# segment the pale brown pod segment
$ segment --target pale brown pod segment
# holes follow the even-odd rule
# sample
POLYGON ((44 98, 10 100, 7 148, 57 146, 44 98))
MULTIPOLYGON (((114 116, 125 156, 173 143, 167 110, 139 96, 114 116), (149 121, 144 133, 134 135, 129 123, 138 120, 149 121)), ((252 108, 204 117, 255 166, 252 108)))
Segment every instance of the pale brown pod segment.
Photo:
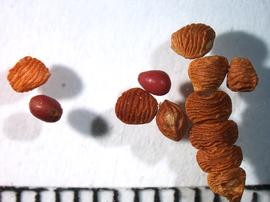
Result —
POLYGON ((41 61, 35 58, 29 57, 31 56, 27 56, 21 59, 20 59, 18 63, 12 68, 9 71, 7 78, 12 88, 17 92, 26 92, 34 89, 42 85, 49 79, 50 75, 50 73, 48 69, 41 61))
POLYGON ((208 184, 212 191, 217 194, 224 196, 231 202, 240 202, 241 200, 242 195, 244 191, 245 186, 246 174, 244 170, 242 168, 238 167, 239 168, 234 168, 215 173, 209 173, 208 176, 208 184))
POLYGON ((115 112, 117 117, 123 122, 127 124, 142 124, 147 123, 152 121, 156 114, 158 109, 158 104, 156 100, 151 94, 140 88, 131 88, 123 93, 118 99, 115 106, 115 112))
POLYGON ((230 97, 224 92, 222 91, 216 91, 212 92, 212 91, 197 92, 195 91, 188 96, 185 103, 186 111, 188 117, 191 121, 193 124, 206 123, 210 123, 221 122, 227 120, 231 114, 232 110, 232 105, 230 97))
POLYGON ((186 58, 192 59, 204 56, 207 53, 212 49, 215 37, 215 33, 214 31, 210 26, 200 23, 196 24, 194 23, 181 28, 172 34, 171 39, 171 48, 178 54, 186 58))
POLYGON ((202 170, 207 173, 218 172, 233 168, 239 167, 243 159, 242 151, 240 147, 235 145, 230 145, 232 146, 214 147, 210 148, 212 149, 200 150, 198 151, 196 157, 198 163, 202 170))
POLYGON ((189 132, 189 139, 191 143, 195 148, 203 150, 208 149, 212 147, 220 147, 228 145, 233 145, 236 141, 238 137, 238 129, 237 125, 234 121, 230 120, 214 123, 207 123, 197 124, 193 125, 189 132))
POLYGON ((192 82, 193 87, 195 91, 216 90, 217 90, 222 83, 228 71, 229 65, 229 64, 226 58, 222 56, 216 56, 218 55, 214 56, 209 56, 196 59, 191 62, 189 66, 188 73, 189 77, 192 82))
POLYGON ((227 77, 227 87, 231 90, 237 92, 248 92, 253 91, 256 87, 258 83, 258 77, 254 68, 250 60, 246 58, 236 57, 232 59, 227 77))
POLYGON ((186 127, 187 122, 186 121, 186 117, 180 106, 168 100, 165 100, 164 102, 160 104, 159 109, 156 116, 156 122, 159 129, 161 131, 163 135, 175 141, 179 141, 183 137, 186 127))

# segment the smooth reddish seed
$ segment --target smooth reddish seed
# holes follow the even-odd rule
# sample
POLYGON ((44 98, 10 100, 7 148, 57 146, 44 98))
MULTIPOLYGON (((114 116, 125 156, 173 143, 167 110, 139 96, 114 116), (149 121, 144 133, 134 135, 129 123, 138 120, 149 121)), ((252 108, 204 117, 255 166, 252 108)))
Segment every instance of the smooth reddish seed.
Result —
POLYGON ((161 70, 151 70, 149 71, 141 72, 138 77, 138 81, 143 88, 150 93, 154 94, 155 95, 159 95, 159 96, 167 94, 170 90, 171 86, 171 81, 169 75, 165 72, 161 70))
POLYGON ((50 97, 45 95, 38 95, 33 97, 32 97, 29 103, 30 112, 37 118, 46 122, 54 122, 58 121, 61 117, 63 112, 62 108, 59 102, 53 98, 50 97))

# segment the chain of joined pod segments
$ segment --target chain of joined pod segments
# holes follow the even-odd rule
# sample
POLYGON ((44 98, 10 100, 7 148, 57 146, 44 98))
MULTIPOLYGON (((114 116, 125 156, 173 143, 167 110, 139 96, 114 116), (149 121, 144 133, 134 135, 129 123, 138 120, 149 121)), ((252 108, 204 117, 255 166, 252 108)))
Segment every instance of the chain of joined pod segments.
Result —
POLYGON ((193 124, 189 132, 191 144, 198 149, 197 156, 197 161, 202 170, 208 173, 208 183, 213 192, 226 197, 231 201, 240 201, 244 189, 245 181, 245 171, 239 167, 243 158, 241 148, 235 145, 234 144, 238 137, 238 133, 237 124, 233 121, 228 119, 231 113, 232 107, 230 97, 225 92, 216 90, 218 91, 194 92, 186 99, 186 106, 187 114, 193 124))

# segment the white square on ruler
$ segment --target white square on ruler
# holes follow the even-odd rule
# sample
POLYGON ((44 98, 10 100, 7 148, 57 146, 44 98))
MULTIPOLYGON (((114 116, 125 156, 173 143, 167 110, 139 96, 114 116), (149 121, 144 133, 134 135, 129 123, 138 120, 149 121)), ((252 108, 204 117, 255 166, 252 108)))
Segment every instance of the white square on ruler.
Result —
POLYGON ((54 202, 56 197, 55 196, 55 192, 53 190, 49 190, 47 191, 43 191, 40 193, 41 197, 41 201, 44 202, 54 202))
POLYGON ((113 202, 114 192, 110 190, 99 190, 98 192, 98 196, 99 202, 113 202))
POLYGON ((134 200, 134 191, 130 189, 121 188, 123 189, 119 189, 119 200, 122 202, 122 201, 125 202, 125 201, 128 202, 133 202, 134 200))
POLYGON ((74 192, 72 191, 61 191, 60 194, 61 201, 68 202, 73 202, 74 198, 74 192))
POLYGON ((34 191, 23 191, 21 194, 21 201, 24 202, 35 202, 35 198, 36 194, 34 191))
POLYGON ((4 191, 1 193, 2 201, 0 202, 16 202, 16 193, 12 191, 4 191))
POLYGON ((89 202, 93 201, 93 192, 89 190, 84 190, 79 192, 80 202, 89 202))
POLYGON ((149 190, 147 189, 145 190, 139 190, 139 197, 141 201, 154 201, 154 194, 155 194, 154 190, 149 189, 149 190))
MULTIPOLYGON (((160 198, 161 202, 174 202, 175 200, 175 190, 169 189, 161 189, 160 192, 160 198)), ((180 191, 179 192, 180 194, 180 191)))

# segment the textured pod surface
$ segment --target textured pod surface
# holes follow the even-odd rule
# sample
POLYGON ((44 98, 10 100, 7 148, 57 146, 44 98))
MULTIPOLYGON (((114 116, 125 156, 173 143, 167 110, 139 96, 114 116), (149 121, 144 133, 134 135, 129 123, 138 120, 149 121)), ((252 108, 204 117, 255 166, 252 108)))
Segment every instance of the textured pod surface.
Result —
POLYGON ((39 95, 32 97, 29 103, 30 112, 37 118, 46 122, 55 122, 59 120, 61 118, 63 110, 59 102, 56 100, 48 96, 44 95, 39 95))
POLYGON ((171 139, 175 141, 178 141, 183 137, 186 126, 186 118, 184 113, 180 107, 180 106, 168 100, 165 100, 160 106, 156 116, 156 122, 158 127, 162 133, 162 134, 171 139))
POLYGON ((29 57, 31 56, 27 56, 23 58, 19 60, 19 61, 14 67, 10 69, 7 78, 11 86, 15 91, 20 92, 26 92, 31 90, 40 86, 46 82, 50 76, 50 74, 48 68, 39 60, 35 58, 29 57))
POLYGON ((138 79, 138 81, 143 88, 150 93, 154 94, 155 95, 160 95, 158 96, 164 95, 168 93, 171 87, 171 81, 169 76, 166 72, 159 70, 152 70, 144 72, 143 72, 139 74, 138 79))
POLYGON ((206 122, 204 123, 212 123, 224 121, 228 119, 232 111, 232 105, 230 97, 224 92, 223 91, 219 91, 209 92, 211 91, 198 92, 194 91, 196 92, 191 93, 186 100, 185 106, 186 108, 186 112, 188 117, 192 122, 193 124, 206 122))
POLYGON ((215 37, 215 33, 213 29, 209 26, 204 24, 199 23, 197 24, 191 24, 184 27, 173 33, 171 37, 171 47, 177 54, 181 55, 186 58, 192 59, 204 56, 204 55, 210 51, 213 46, 214 41, 215 37))
POLYGON ((235 145, 231 145, 233 146, 215 147, 210 148, 212 149, 203 150, 199 150, 196 157, 198 163, 202 170, 208 173, 214 172, 218 172, 229 169, 239 167, 243 159, 242 151, 240 147, 235 145))
POLYGON ((196 59, 191 62, 189 66, 188 73, 189 77, 191 80, 195 91, 214 90, 218 89, 218 88, 222 83, 228 71, 229 66, 228 62, 226 58, 221 56, 206 56, 208 57, 204 57, 196 59))
POLYGON ((256 87, 258 83, 258 77, 254 68, 252 64, 249 59, 245 58, 236 57, 232 59, 227 77, 227 85, 230 90, 237 92, 246 92, 253 91, 256 87))
POLYGON ((142 124, 147 123, 152 121, 156 114, 158 109, 158 104, 155 98, 149 93, 142 89, 138 88, 131 88, 123 93, 118 99, 115 106, 115 112, 117 117, 123 122, 127 124, 142 124))
POLYGON ((219 147, 229 145, 233 145, 236 141, 238 137, 238 129, 237 125, 234 121, 230 120, 214 123, 197 124, 193 125, 189 132, 189 139, 191 143, 195 148, 200 149, 208 149, 212 147, 219 147))
POLYGON ((232 202, 240 202, 241 200, 242 195, 244 191, 245 186, 246 174, 244 170, 242 168, 238 167, 239 168, 235 168, 227 170, 217 173, 209 173, 208 176, 208 182, 209 186, 214 193, 227 197, 228 200, 232 202))

